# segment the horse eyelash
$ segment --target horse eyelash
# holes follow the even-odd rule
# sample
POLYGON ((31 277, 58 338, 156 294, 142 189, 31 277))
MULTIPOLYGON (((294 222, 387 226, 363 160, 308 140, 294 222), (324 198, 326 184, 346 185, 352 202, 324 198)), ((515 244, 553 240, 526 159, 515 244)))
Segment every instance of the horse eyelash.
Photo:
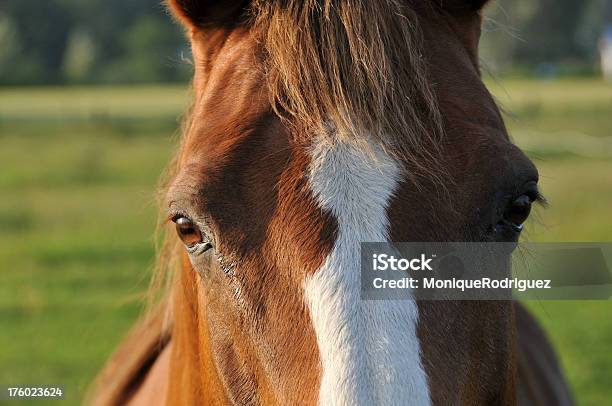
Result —
POLYGON ((533 202, 537 204, 542 207, 546 208, 549 206, 549 202, 546 198, 538 188, 535 192, 534 198, 533 202))
POLYGON ((183 216, 189 218, 191 218, 182 212, 177 210, 170 210, 167 214, 165 219, 164 221, 164 225, 166 225, 170 223, 170 222, 174 222, 178 217, 183 216))

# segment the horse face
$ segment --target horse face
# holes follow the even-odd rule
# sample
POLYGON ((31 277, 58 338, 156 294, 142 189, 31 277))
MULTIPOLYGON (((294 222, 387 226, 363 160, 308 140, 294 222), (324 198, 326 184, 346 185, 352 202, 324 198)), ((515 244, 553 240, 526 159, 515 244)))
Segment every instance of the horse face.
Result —
MULTIPOLYGON (((189 324, 197 338, 186 351, 199 354, 191 372, 209 378, 202 386, 220 386, 218 398, 238 403, 323 404, 414 404, 476 402, 512 402, 511 310, 507 304, 386 302, 366 303, 359 299, 359 242, 366 241, 500 241, 518 238, 518 231, 505 222, 515 200, 527 196, 531 205, 538 173, 525 156, 509 142, 499 111, 481 81, 476 59, 482 1, 455 1, 412 4, 423 36, 421 50, 437 101, 444 132, 436 159, 447 178, 444 192, 440 192, 439 183, 422 178, 417 187, 410 177, 411 166, 367 134, 358 143, 321 136, 295 137, 296 129, 282 119, 270 100, 266 52, 260 33, 248 17, 259 2, 170 1, 173 11, 188 29, 193 48, 195 104, 179 157, 179 169, 168 192, 169 217, 174 220, 184 245, 184 272, 177 296, 194 296, 185 307, 195 322, 182 322, 178 314, 175 329, 189 324)), ((174 368, 188 368, 181 363, 175 355, 174 368)))

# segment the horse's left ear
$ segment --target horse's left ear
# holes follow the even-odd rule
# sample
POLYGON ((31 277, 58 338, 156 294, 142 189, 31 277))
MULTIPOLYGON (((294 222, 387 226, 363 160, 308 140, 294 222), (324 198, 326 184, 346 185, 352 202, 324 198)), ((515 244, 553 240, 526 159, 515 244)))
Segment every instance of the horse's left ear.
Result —
POLYGON ((481 10, 489 0, 433 0, 437 5, 446 10, 450 12, 476 12, 481 10))
POLYGON ((235 26, 245 21, 247 10, 250 2, 243 0, 165 0, 173 15, 184 25, 188 28, 194 29, 203 28, 209 26, 235 26))

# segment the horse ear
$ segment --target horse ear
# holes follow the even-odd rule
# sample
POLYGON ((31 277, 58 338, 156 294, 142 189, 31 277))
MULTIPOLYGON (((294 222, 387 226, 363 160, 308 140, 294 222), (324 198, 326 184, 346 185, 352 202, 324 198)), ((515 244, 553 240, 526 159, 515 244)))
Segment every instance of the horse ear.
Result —
POLYGON ((189 28, 194 29, 210 26, 234 26, 239 24, 245 20, 247 8, 250 2, 243 0, 166 0, 169 8, 174 16, 184 25, 189 28))
POLYGON ((489 0, 434 0, 435 4, 436 3, 444 9, 451 12, 476 12, 481 10, 489 0))

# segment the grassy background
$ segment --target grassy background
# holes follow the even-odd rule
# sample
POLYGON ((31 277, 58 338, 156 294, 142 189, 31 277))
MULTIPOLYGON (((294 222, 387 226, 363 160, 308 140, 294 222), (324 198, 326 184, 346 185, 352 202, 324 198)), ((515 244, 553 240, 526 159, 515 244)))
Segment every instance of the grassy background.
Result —
MULTIPOLYGON (((550 242, 555 241, 585 241, 612 242, 612 85, 594 80, 567 80, 558 82, 512 81, 490 84, 490 88, 507 111, 506 122, 516 143, 527 151, 538 167, 543 192, 550 202, 549 208, 539 211, 527 229, 527 238, 532 241, 550 242)), ((544 301, 527 303, 545 328, 558 351, 578 404, 589 405, 609 404, 612 394, 612 302, 544 301)))
MULTIPOLYGON (((152 238, 156 218, 155 183, 176 147, 177 118, 186 105, 187 93, 180 87, 146 87, 136 88, 0 89, 0 384, 64 384, 69 404, 78 404, 88 384, 139 313, 154 253, 152 238)), ((548 82, 516 81, 489 84, 493 92, 508 111, 507 122, 517 143, 528 151, 541 170, 542 187, 552 204, 529 227, 528 238, 533 241, 612 241, 612 87, 596 80, 548 82)), ((580 404, 606 404, 612 396, 612 329, 612 302, 532 302, 528 304, 545 326, 558 350, 580 404)))

